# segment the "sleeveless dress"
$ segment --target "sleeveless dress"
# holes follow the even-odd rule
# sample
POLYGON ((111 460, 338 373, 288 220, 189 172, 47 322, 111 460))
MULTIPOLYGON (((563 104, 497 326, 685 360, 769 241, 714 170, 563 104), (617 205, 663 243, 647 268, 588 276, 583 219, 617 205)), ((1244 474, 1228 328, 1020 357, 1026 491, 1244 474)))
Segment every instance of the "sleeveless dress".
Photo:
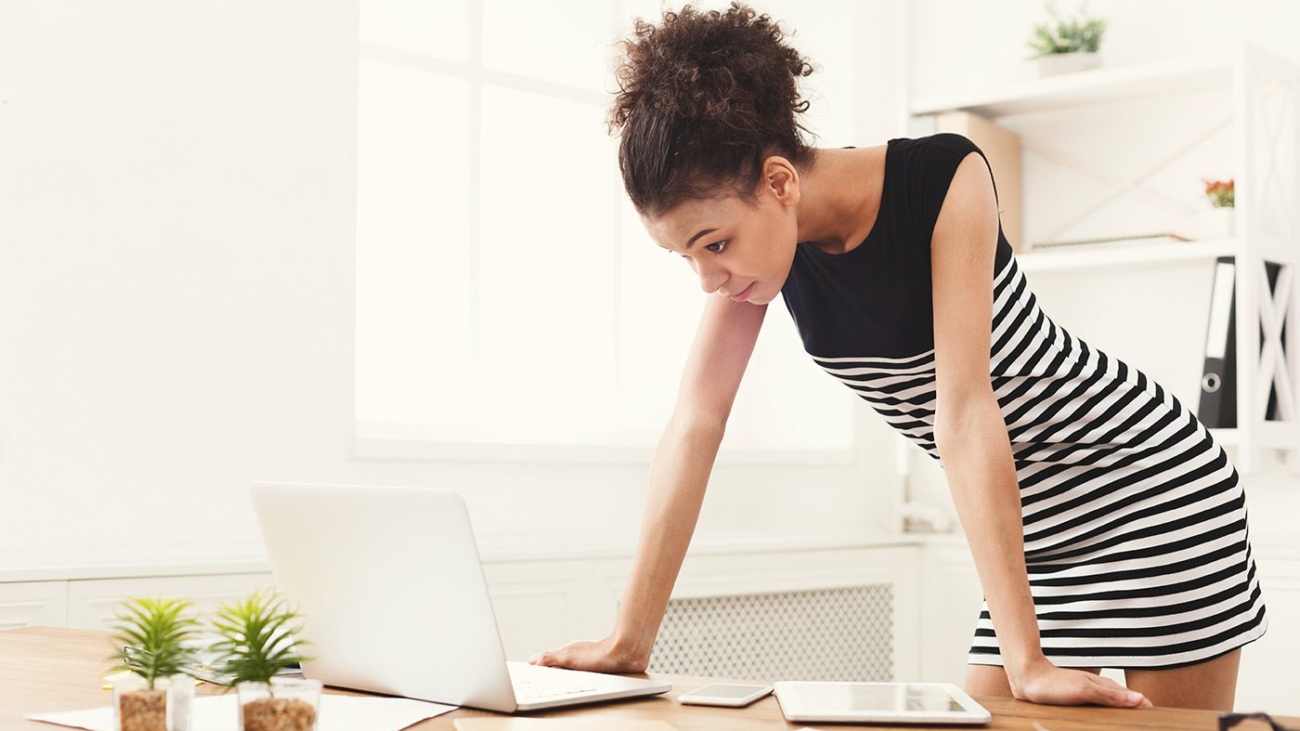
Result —
MULTIPOLYGON (((1260 637, 1268 625, 1249 543, 1243 490, 1234 467, 1197 418, 1161 386, 1136 369, 1072 336, 1041 311, 1000 229, 993 271, 985 284, 994 291, 989 372, 1011 444, 1021 498, 1026 564, 1045 655, 1062 667, 1169 668, 1210 660, 1260 637)), ((782 294, 807 351, 820 366, 863 398, 896 429, 942 463, 933 435, 936 394, 930 243, 943 200, 960 161, 979 148, 963 135, 946 134, 888 140, 880 211, 873 229, 860 245, 840 255, 800 242, 782 294)), ((968 661, 973 664, 1003 664, 986 602, 979 617, 968 661)))

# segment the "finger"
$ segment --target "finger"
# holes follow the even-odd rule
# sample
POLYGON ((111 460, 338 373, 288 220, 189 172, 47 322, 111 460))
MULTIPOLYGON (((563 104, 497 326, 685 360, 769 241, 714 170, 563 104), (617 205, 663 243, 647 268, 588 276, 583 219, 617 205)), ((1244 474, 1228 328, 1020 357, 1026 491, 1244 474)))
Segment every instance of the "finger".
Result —
POLYGON ((1109 678, 1095 676, 1093 684, 1095 702, 1114 707, 1136 707, 1142 705, 1146 700, 1142 694, 1124 687, 1109 678))
POLYGON ((535 655, 529 660, 530 664, 545 666, 562 666, 563 662, 563 655, 567 654, 567 647, 556 650, 546 651, 535 655))
POLYGON ((1144 696, 1141 692, 1130 689, 1113 681, 1111 681, 1116 690, 1120 692, 1125 702, 1129 704, 1128 707, 1153 707, 1151 701, 1144 696))

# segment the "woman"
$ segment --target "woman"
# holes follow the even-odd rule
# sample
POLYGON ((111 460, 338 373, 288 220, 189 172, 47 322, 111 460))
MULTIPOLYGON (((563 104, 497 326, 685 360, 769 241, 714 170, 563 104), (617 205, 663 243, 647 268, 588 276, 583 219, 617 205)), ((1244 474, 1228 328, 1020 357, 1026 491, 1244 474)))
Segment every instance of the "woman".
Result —
POLYGON ((1247 537, 1243 496, 1236 471, 1196 418, 1147 376, 1074 338, 1041 313, 1000 230, 995 186, 983 153, 965 137, 943 134, 861 149, 817 149, 806 146, 797 116, 806 109, 795 82, 812 69, 771 20, 735 3, 726 11, 666 13, 659 27, 638 21, 619 72, 621 86, 610 124, 621 131, 620 165, 628 194, 658 245, 686 259, 711 297, 698 328, 675 408, 650 468, 650 496, 631 577, 611 636, 596 642, 577 642, 533 658, 539 664, 613 672, 643 671, 696 521, 727 417, 769 303, 781 293, 810 355, 942 463, 987 599, 969 656, 967 692, 1056 704, 1149 705, 1232 709, 1240 647, 1263 634, 1266 622, 1247 537), (1128 689, 1098 674, 1100 666, 1125 668, 1128 689))

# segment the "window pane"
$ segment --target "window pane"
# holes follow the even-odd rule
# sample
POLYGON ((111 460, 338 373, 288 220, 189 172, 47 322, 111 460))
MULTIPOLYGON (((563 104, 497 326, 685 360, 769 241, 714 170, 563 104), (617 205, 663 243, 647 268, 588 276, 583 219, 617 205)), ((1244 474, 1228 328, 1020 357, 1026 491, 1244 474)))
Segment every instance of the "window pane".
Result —
POLYGON ((776 299, 769 307, 760 336, 730 418, 724 448, 755 449, 846 450, 851 444, 853 393, 818 367, 805 352, 793 322, 782 301, 776 299))
POLYGON ((617 238, 618 185, 613 143, 604 131, 602 107, 488 86, 483 92, 482 189, 479 318, 479 424, 499 436, 541 442, 605 441, 613 418, 616 358, 617 238))
POLYGON ((357 330, 357 419, 366 422, 456 425, 470 420, 471 324, 466 314, 470 304, 470 197, 466 183, 469 178, 469 92, 465 81, 363 60, 360 66, 358 135, 357 330))
POLYGON ((598 0, 483 0, 484 25, 483 44, 484 65, 492 69, 595 91, 603 91, 613 87, 607 83, 614 53, 613 4, 598 0))
POLYGON ((767 0, 761 10, 778 21, 787 34, 787 41, 813 63, 815 73, 799 80, 802 96, 812 104, 802 120, 816 142, 830 146, 876 144, 884 141, 855 139, 856 65, 856 45, 861 41, 856 35, 856 12, 854 0, 820 0, 814 3, 803 0, 767 0))
POLYGON ((706 297, 699 285, 697 275, 679 255, 663 250, 649 236, 630 202, 623 199, 619 343, 621 387, 619 393, 619 424, 623 429, 651 444, 667 422, 673 407, 681 374, 706 297))
POLYGON ((469 18, 469 0, 360 0, 360 41, 429 55, 453 61, 464 62, 468 60, 469 18))
MULTIPOLYGON (((620 335, 620 425, 643 442, 652 443, 671 415, 681 374, 707 296, 699 289, 697 276, 680 257, 663 251, 652 242, 629 203, 624 203, 620 335)), ((759 341, 747 371, 727 428, 726 447, 734 449, 760 449, 841 450, 851 447, 853 394, 815 365, 805 352, 793 322, 779 299, 769 307, 759 341)))

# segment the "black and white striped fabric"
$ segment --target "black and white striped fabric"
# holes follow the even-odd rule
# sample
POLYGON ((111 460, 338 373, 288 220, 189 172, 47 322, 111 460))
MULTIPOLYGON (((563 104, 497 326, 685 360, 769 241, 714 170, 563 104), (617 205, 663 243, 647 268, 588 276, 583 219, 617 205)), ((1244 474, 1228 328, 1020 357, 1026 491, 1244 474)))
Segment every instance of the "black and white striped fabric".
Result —
MULTIPOLYGON (((1011 443, 1021 493, 1026 559, 1044 651, 1057 665, 1072 667, 1173 667, 1209 660, 1262 636, 1268 624, 1249 544, 1243 491, 1235 469, 1204 426, 1166 390, 1139 371, 1069 335, 1041 311, 1005 239, 1001 234, 993 274, 990 375, 1011 443)), ((816 363, 869 402, 892 426, 939 460, 933 434, 936 394, 928 241, 953 172, 967 153, 980 151, 963 136, 940 135, 889 141, 884 192, 876 227, 862 244, 842 255, 831 255, 802 243, 782 294, 816 363)), ((986 605, 979 619, 968 662, 1001 665, 998 643, 986 605)))

